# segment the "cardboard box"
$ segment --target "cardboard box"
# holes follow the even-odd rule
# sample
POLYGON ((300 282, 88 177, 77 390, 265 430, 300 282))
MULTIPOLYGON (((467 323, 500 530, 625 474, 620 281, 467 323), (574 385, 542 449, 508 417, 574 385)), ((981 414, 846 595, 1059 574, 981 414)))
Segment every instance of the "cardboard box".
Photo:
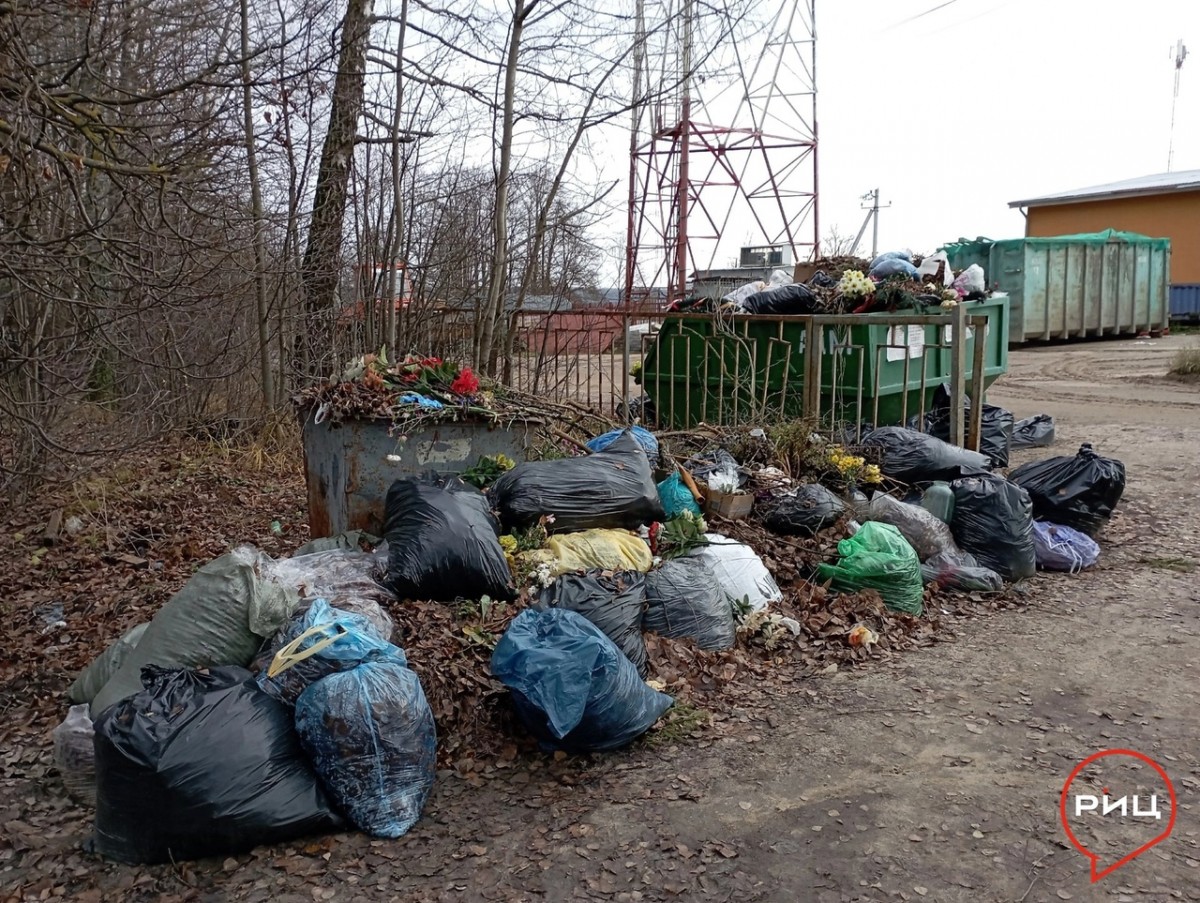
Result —
POLYGON ((753 494, 742 492, 725 493, 709 488, 705 497, 704 510, 705 514, 718 516, 730 520, 740 520, 746 518, 752 509, 754 498, 753 494))

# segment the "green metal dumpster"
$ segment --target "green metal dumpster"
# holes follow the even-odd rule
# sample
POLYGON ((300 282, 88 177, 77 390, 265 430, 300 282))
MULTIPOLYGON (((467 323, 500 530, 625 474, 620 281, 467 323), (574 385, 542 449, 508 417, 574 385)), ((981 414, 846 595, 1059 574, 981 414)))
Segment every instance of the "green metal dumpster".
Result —
MULTIPOLYGON (((659 425, 682 430, 703 422, 722 425, 801 416, 804 406, 807 330, 813 318, 792 316, 729 316, 676 314, 668 316, 646 354, 638 379, 653 404, 659 425)), ((865 314, 854 317, 854 325, 821 326, 821 411, 841 421, 870 420, 878 425, 898 423, 930 406, 935 389, 951 380, 950 326, 896 325, 892 314, 865 314)), ((986 316, 983 380, 986 388, 1008 369, 1008 299, 1001 295, 965 305, 969 316, 986 316)), ((969 367, 978 337, 969 329, 966 353, 969 367)))
POLYGON ((984 269, 988 286, 1010 297, 1010 343, 1017 344, 1037 340, 1065 339, 1109 335, 1129 335, 1164 329, 1169 323, 1169 274, 1170 240, 1111 230, 1097 233, 993 241, 985 238, 963 239, 943 246, 952 266, 959 270, 976 263, 984 269))

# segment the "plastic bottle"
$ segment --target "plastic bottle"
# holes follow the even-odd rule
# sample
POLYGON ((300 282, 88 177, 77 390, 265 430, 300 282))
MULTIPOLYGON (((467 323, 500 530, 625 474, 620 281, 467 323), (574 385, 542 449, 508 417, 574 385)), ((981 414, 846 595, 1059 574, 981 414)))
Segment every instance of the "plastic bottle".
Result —
POLYGON ((954 505, 954 493, 947 482, 938 481, 931 484, 925 491, 921 500, 921 506, 929 512, 945 523, 949 524, 953 515, 954 505))
POLYGON ((96 794, 93 737, 93 726, 88 714, 89 707, 86 703, 71 707, 65 720, 52 732, 55 760, 68 793, 79 802, 94 808, 96 794))

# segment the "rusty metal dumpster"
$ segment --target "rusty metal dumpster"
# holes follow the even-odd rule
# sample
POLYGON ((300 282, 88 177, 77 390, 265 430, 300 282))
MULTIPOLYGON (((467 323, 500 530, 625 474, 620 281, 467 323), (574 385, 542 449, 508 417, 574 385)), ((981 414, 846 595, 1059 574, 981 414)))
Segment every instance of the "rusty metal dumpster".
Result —
POLYGON ((314 539, 356 529, 382 536, 385 498, 391 483, 399 478, 434 471, 442 474, 463 472, 482 456, 504 454, 520 462, 532 443, 537 424, 529 420, 500 424, 483 420, 460 420, 431 423, 402 435, 391 421, 379 419, 352 419, 318 422, 311 408, 300 411, 307 490, 310 533, 314 539))

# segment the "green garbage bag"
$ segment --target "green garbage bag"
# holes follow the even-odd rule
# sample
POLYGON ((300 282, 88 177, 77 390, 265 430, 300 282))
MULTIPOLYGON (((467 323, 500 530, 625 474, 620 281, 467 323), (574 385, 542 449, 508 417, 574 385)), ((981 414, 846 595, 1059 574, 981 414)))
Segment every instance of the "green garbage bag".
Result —
POLYGON ((820 564, 818 570, 821 582, 830 581, 835 589, 852 592, 871 588, 879 592, 888 608, 918 616, 922 614, 923 585, 920 561, 917 554, 895 526, 877 522, 867 522, 852 537, 838 542, 839 559, 838 565, 820 564))
POLYGON ((154 615, 140 640, 90 702, 94 721, 109 706, 144 689, 141 677, 142 666, 195 669, 230 665, 244 667, 250 663, 265 638, 271 637, 288 620, 300 603, 296 590, 275 583, 263 574, 271 561, 251 546, 242 546, 202 566, 154 615))
POLYGON ((147 628, 148 623, 142 623, 132 628, 115 641, 82 672, 68 690, 68 697, 73 704, 90 703, 136 648, 147 628))

